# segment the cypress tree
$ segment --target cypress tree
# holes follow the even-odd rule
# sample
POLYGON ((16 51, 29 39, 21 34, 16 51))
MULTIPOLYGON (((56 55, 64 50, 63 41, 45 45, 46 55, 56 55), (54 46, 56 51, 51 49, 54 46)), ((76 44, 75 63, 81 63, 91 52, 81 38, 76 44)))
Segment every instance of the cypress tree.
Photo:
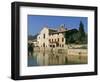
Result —
POLYGON ((79 28, 79 34, 80 38, 79 36, 80 43, 83 43, 85 37, 84 24, 83 25, 82 21, 80 21, 79 28))

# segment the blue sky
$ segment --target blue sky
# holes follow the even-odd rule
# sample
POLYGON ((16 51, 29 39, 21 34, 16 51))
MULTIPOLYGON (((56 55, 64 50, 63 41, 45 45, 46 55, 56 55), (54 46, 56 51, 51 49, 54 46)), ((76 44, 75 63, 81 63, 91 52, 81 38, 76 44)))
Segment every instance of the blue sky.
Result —
POLYGON ((41 15, 28 15, 28 34, 30 35, 34 35, 41 31, 41 30, 44 26, 48 26, 48 27, 56 29, 60 27, 59 26, 62 24, 65 24, 65 27, 67 27, 67 29, 71 29, 75 28, 78 29, 79 27, 80 20, 81 21, 82 21, 84 25, 84 29, 86 33, 87 32, 87 28, 88 24, 87 26, 88 22, 88 18, 86 17, 77 17, 63 16, 47 16, 43 15, 45 16, 41 15))

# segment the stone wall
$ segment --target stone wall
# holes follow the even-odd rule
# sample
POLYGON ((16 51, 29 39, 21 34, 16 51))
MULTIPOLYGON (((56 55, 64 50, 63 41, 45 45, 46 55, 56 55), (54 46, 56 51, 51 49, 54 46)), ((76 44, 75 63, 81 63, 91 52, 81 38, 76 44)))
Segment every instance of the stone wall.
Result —
POLYGON ((71 47, 68 47, 69 45, 66 45, 65 47, 55 47, 55 48, 52 48, 52 47, 46 47, 44 48, 44 47, 34 47, 34 51, 43 52, 45 51, 45 52, 57 52, 57 53, 67 53, 67 54, 71 54, 71 55, 81 55, 82 54, 82 55, 87 55, 88 54, 88 49, 79 49, 79 48, 76 48, 77 46, 79 47, 84 45, 74 45, 74 48, 71 47), (76 49, 75 48, 76 48, 76 49))

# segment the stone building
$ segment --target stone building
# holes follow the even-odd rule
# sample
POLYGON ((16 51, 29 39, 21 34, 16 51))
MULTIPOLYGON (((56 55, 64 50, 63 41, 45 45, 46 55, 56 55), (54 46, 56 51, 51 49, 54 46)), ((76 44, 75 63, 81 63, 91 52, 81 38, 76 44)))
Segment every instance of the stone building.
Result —
POLYGON ((56 47, 60 48, 64 48, 65 46, 65 41, 64 34, 66 30, 67 32, 67 29, 65 29, 65 25, 61 25, 58 29, 53 29, 46 27, 45 27, 42 29, 37 37, 37 41, 39 49, 40 48, 58 48, 56 47))

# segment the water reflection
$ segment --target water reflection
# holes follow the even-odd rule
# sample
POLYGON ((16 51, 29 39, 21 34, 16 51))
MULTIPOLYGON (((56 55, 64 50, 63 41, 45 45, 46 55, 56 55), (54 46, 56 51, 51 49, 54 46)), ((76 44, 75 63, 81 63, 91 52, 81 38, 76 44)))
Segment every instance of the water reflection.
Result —
POLYGON ((78 55, 74 55, 63 53, 48 52, 34 52, 33 54, 29 55, 28 56, 28 66, 41 66, 56 65, 63 65, 78 64, 87 64, 87 56, 85 55, 80 54, 78 55))

